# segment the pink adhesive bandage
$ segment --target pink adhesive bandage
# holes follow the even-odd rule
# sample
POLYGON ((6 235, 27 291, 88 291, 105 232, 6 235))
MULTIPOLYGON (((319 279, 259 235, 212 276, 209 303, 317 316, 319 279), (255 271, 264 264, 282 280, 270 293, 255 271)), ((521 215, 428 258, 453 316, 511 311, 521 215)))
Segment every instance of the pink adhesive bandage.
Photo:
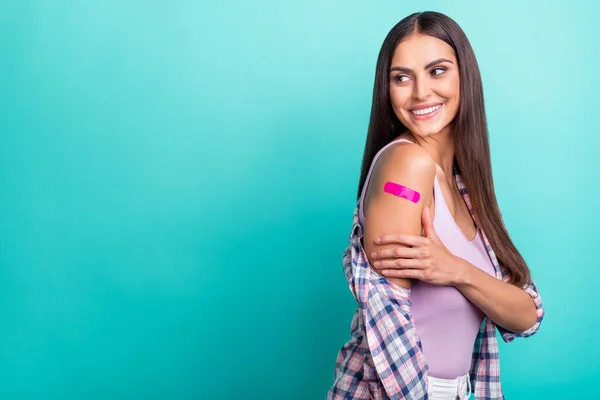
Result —
POLYGON ((389 181, 384 184, 384 192, 392 194, 396 196, 404 198, 415 203, 419 202, 420 196, 419 192, 413 190, 402 185, 398 184, 389 181))

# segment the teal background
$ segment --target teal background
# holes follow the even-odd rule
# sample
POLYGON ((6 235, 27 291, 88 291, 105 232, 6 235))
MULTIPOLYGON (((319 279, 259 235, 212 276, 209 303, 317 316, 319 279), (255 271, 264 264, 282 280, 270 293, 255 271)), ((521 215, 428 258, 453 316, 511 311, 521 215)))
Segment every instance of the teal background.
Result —
POLYGON ((503 385, 508 399, 600 398, 597 301, 598 173, 599 8, 594 1, 462 2, 420 1, 417 8, 407 2, 316 1, 284 2, 272 0, 202 2, 186 1, 2 1, 0 10, 0 399, 323 399, 332 379, 336 353, 349 337, 350 321, 355 304, 344 279, 340 257, 348 239, 370 109, 376 58, 386 34, 396 22, 414 11, 435 10, 447 13, 463 27, 475 50, 483 76, 497 195, 508 229, 531 269, 541 291, 547 312, 541 331, 532 338, 501 345, 503 385))

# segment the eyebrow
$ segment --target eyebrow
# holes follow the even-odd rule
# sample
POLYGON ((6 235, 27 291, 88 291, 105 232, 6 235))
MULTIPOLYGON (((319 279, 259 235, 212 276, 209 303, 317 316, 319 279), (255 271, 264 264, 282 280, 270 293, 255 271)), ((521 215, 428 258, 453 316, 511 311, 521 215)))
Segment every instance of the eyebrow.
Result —
MULTIPOLYGON (((442 58, 435 60, 427 64, 424 69, 428 69, 433 66, 440 63, 445 62, 447 62, 451 64, 455 64, 450 60, 442 58)), ((398 71, 403 72, 410 74, 414 72, 412 69, 407 68, 403 67, 395 66, 390 69, 390 72, 394 71, 398 71)))

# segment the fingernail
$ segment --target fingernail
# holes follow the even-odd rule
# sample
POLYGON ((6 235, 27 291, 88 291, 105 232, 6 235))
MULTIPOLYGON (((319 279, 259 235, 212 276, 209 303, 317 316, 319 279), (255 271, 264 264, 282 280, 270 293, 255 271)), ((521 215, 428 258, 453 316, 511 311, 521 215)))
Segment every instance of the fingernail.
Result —
POLYGON ((375 252, 374 252, 371 254, 373 258, 376 258, 377 257, 377 253, 375 252))
POLYGON ((375 239, 375 243, 380 243, 381 241, 381 237, 380 239, 379 237, 375 239))
POLYGON ((374 266, 377 267, 380 265, 380 261, 379 263, 378 261, 374 263, 374 266))

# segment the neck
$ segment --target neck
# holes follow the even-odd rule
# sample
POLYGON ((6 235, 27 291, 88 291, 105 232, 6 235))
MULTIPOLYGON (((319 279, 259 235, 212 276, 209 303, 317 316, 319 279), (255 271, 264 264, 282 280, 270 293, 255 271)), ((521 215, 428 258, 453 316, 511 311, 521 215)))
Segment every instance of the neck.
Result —
POLYGON ((453 168, 453 164, 455 152, 452 131, 447 127, 432 136, 421 137, 408 132, 409 138, 427 151, 444 173, 446 180, 454 187, 453 168))

